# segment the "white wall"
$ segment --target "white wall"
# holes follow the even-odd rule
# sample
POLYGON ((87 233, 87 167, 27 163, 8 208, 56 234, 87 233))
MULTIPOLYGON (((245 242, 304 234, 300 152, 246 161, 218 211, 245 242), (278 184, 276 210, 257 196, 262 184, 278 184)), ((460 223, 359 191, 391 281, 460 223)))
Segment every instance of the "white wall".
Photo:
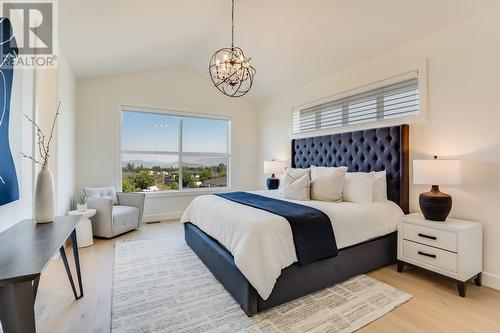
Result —
MULTIPOLYGON (((256 187, 256 155, 257 143, 256 110, 254 105, 243 98, 229 98, 218 92, 208 78, 183 68, 173 68, 136 73, 103 77, 77 81, 77 187, 112 185, 119 186, 120 171, 119 156, 119 111, 121 105, 129 105, 231 116, 231 146, 232 158, 231 181, 232 189, 252 189, 256 187)), ((184 194, 176 196, 159 196, 155 194, 146 198, 145 221, 152 221, 179 217, 194 196, 184 194)))
MULTIPOLYGON (((56 163, 57 167, 57 175, 56 191, 57 195, 56 202, 56 211, 58 215, 65 215, 72 207, 72 200, 75 194, 75 176, 76 174, 75 169, 76 123, 76 78, 62 51, 59 55, 58 82, 57 86, 59 99, 61 103, 60 114, 57 125, 57 134, 56 138, 57 150, 57 158, 56 163)), ((55 112, 55 103, 51 110, 51 112, 55 112)))
MULTIPOLYGON (((35 120, 48 139, 52 126, 58 100, 58 69, 36 69, 35 74, 36 81, 35 88, 36 93, 35 102, 35 120)), ((48 162, 48 167, 51 172, 53 177, 53 181, 56 209, 56 215, 58 212, 57 206, 58 198, 58 194, 57 190, 58 186, 58 154, 57 125, 50 146, 50 156, 48 162)), ((35 153, 37 160, 41 160, 38 151, 38 147, 36 144, 35 148, 36 152, 35 153)), ((37 175, 40 170, 40 165, 36 164, 35 167, 35 175, 37 175)), ((32 141, 35 142, 36 138, 32 141)))
MULTIPOLYGON (((428 62, 428 117, 427 122, 410 126, 410 159, 429 158, 435 154, 444 157, 457 157, 463 160, 463 185, 441 189, 453 195, 454 206, 450 215, 484 222, 484 284, 500 288, 500 215, 500 104, 499 100, 500 82, 500 8, 488 13, 450 27, 357 65, 276 97, 259 108, 259 166, 263 160, 274 158, 290 159, 290 124, 291 108, 324 97, 410 70, 427 58, 428 62)), ((411 211, 418 211, 418 195, 428 189, 421 186, 411 186, 411 211)), ((262 173, 260 168, 258 176, 262 180, 262 173)))

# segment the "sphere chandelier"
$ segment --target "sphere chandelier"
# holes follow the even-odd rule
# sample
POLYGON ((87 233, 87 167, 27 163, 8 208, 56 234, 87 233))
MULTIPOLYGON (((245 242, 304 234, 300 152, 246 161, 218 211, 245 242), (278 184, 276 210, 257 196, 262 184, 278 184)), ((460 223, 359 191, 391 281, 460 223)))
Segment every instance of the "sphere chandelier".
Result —
POLYGON ((251 58, 246 58, 241 48, 234 46, 234 0, 232 0, 232 34, 231 47, 220 49, 214 53, 210 61, 209 68, 210 77, 216 88, 224 94, 231 97, 240 97, 246 94, 251 88, 253 83, 253 79, 256 72, 255 68, 250 65, 251 58))

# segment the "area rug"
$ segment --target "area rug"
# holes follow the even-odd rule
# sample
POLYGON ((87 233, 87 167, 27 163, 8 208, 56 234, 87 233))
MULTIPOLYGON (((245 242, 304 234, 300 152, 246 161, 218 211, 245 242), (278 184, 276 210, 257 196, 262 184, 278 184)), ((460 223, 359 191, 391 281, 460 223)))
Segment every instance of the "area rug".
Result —
POLYGON ((130 332, 352 332, 366 325, 411 299, 411 295, 365 275, 361 275, 344 282, 248 318, 240 307, 181 238, 160 238, 162 239, 121 241, 116 241, 112 301, 112 325, 111 329, 113 333, 130 332))

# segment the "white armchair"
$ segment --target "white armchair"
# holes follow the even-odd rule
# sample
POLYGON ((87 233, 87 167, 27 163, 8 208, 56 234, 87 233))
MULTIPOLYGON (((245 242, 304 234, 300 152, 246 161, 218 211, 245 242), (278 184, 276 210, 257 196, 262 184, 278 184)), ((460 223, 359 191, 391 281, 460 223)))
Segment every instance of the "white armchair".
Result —
POLYGON ((135 229, 139 227, 142 220, 144 207, 145 195, 141 193, 128 193, 116 192, 114 187, 104 187, 94 188, 86 187, 82 190, 88 198, 87 203, 88 208, 96 209, 96 214, 91 218, 92 224, 93 234, 98 237, 111 238, 135 229))

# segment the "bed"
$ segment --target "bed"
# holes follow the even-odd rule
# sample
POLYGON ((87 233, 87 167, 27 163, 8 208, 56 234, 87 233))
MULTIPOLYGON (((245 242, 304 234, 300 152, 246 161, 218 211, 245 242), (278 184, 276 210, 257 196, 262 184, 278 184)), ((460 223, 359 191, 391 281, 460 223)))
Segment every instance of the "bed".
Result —
MULTIPOLYGON (((229 219, 220 207, 232 207, 216 196, 203 196, 186 216, 195 216, 196 225, 188 220, 184 220, 185 238, 187 243, 216 277, 220 281, 249 316, 308 294, 349 278, 395 262, 396 258, 396 236, 393 213, 391 225, 384 227, 383 218, 378 217, 379 230, 375 233, 363 233, 363 226, 355 237, 343 231, 340 218, 333 208, 331 213, 335 217, 332 221, 339 249, 337 256, 324 259, 302 266, 293 261, 293 257, 286 245, 280 245, 279 251, 272 251, 276 247, 270 247, 270 253, 282 251, 286 255, 281 256, 277 273, 276 266, 267 279, 273 282, 271 288, 265 283, 259 283, 252 274, 260 274, 259 265, 253 265, 253 269, 245 270, 241 263, 240 255, 230 241, 224 238, 224 234, 217 233, 219 220, 229 219), (212 224, 199 223, 205 220, 212 224), (336 226, 334 220, 339 220, 336 226)), ((390 210, 390 205, 399 206, 398 211, 408 213, 408 125, 402 125, 323 136, 292 140, 291 145, 292 168, 307 168, 312 165, 321 166, 347 166, 349 172, 387 171, 387 195, 390 202, 386 208, 377 208, 381 211, 390 210)), ((234 212, 228 216, 236 216, 241 212, 241 221, 230 224, 235 227, 244 222, 244 216, 249 224, 261 218, 270 218, 254 208, 242 206, 236 208, 237 203, 232 203, 234 212)), ((281 231, 269 231, 270 239, 275 243, 286 243, 287 239, 280 241, 281 231)), ((321 205, 317 209, 328 210, 330 206, 319 202, 310 205, 321 205)), ((365 214, 371 220, 376 218, 375 209, 365 214)), ((338 203, 337 210, 349 211, 348 207, 338 203)), ((262 261, 263 272, 262 276, 267 274, 267 262, 262 261)), ((273 224, 279 230, 279 224, 277 220, 273 224)), ((262 191, 261 195, 273 195, 262 191)), ((349 227, 349 223, 342 223, 348 228, 349 227)))

